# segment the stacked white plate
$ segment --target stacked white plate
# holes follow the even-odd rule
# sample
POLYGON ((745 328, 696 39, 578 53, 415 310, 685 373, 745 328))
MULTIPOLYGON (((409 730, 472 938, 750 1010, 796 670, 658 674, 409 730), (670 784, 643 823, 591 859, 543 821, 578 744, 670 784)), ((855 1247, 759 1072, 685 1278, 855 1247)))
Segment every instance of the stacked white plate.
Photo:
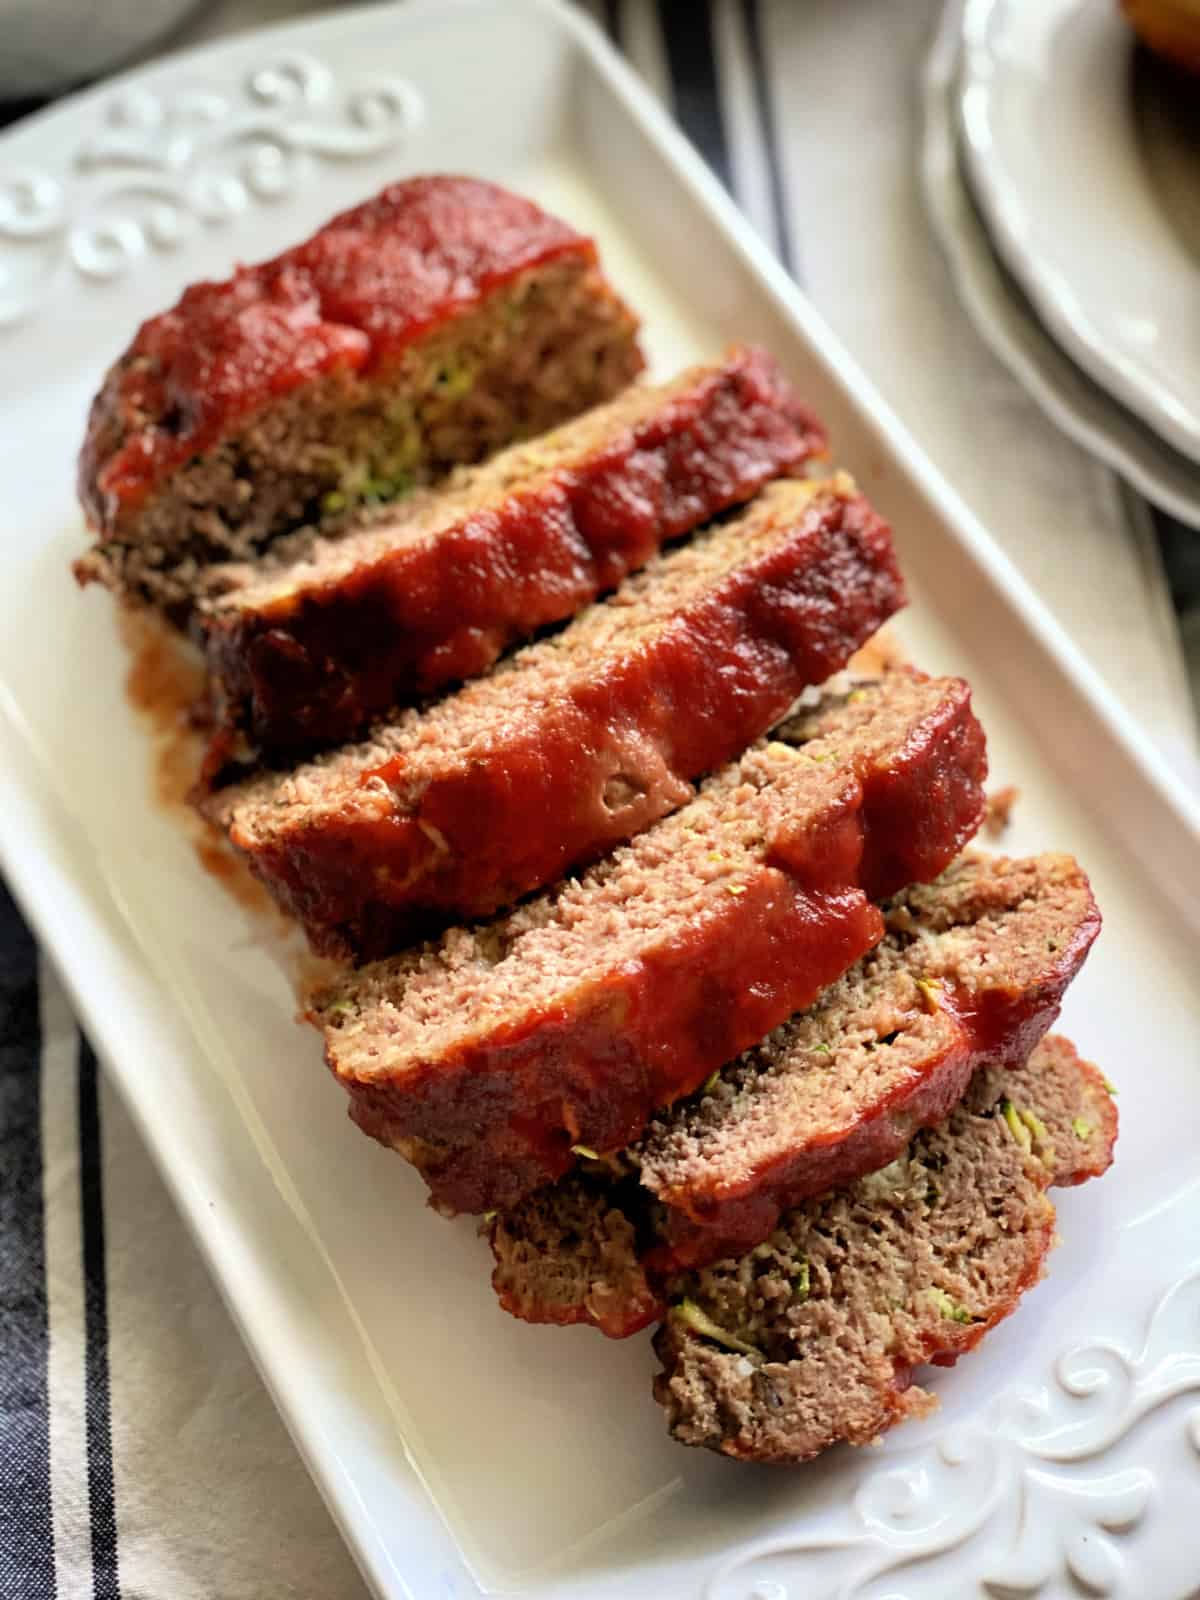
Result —
POLYGON ((949 7, 926 71, 923 179, 931 217, 965 305, 992 350, 1065 433, 1127 478, 1146 497, 1190 525, 1200 527, 1200 95, 1141 57, 1114 0, 969 0, 949 7))

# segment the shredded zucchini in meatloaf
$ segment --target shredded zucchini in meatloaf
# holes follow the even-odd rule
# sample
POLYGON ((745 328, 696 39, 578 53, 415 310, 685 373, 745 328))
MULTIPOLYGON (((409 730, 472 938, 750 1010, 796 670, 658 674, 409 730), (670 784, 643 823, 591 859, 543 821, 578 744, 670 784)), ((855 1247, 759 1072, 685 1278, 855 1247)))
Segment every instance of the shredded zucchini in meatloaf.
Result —
POLYGON ((694 1301, 686 1297, 671 1307, 670 1316, 702 1336, 732 1350, 751 1356, 762 1356, 758 1348, 728 1332, 707 1315, 694 1301))
POLYGON ((943 1317, 964 1325, 972 1323, 975 1319, 968 1310, 957 1302, 945 1291, 935 1286, 928 1289, 928 1296, 943 1317))

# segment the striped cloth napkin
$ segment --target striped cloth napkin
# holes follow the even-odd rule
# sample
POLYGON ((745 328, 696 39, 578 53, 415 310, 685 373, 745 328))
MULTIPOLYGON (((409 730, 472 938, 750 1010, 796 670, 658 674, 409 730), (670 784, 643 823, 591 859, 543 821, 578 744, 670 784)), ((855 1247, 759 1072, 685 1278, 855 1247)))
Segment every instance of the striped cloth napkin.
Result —
MULTIPOLYGON (((0 1600, 194 1600, 357 1600, 365 1590, 124 1110, 108 1090, 56 977, 0 888, 0 1600)), ((826 0, 801 7, 784 0, 596 0, 593 13, 643 73, 927 449, 1034 582, 1153 735, 1185 761, 1195 738, 1176 626, 1159 558, 1159 541, 1176 553, 1179 598, 1200 601, 1200 541, 1159 521, 1102 470, 1054 433, 978 343, 960 312, 921 215, 915 172, 919 67, 937 16, 937 1, 826 0)), ((226 0, 205 10, 186 41, 312 9, 283 0, 226 0)))

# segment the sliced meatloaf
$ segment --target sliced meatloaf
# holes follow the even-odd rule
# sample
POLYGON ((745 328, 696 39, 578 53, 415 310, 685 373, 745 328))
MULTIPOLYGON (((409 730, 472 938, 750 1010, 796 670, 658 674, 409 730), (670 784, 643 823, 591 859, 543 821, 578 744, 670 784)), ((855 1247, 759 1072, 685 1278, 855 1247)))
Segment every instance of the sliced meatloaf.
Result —
POLYGON ((824 446, 824 435, 766 353, 734 348, 717 364, 693 368, 662 387, 638 387, 546 437, 515 447, 458 480, 447 491, 334 540, 292 541, 251 568, 219 568, 212 576, 231 590, 202 615, 216 718, 225 736, 217 751, 246 742, 273 757, 352 737, 374 716, 487 669, 509 644, 572 614, 647 560, 661 545, 753 495, 766 481, 800 467, 824 446))
POLYGON ((383 955, 400 946, 424 917, 485 916, 639 832, 692 796, 691 780, 735 757, 787 711, 804 687, 827 680, 903 601, 889 530, 845 477, 826 485, 790 479, 772 486, 741 516, 662 556, 557 635, 520 652, 492 673, 424 712, 411 711, 374 731, 370 740, 280 775, 270 774, 216 794, 206 810, 229 820, 229 837, 282 906, 305 924, 314 948, 329 954, 383 955))
POLYGON ((918 1129, 944 1120, 979 1067, 1022 1063, 1057 1015, 1063 992, 1078 970, 1100 926, 1087 878, 1069 856, 1046 855, 1028 859, 964 857, 931 885, 909 889, 883 907, 888 931, 880 944, 804 1011, 713 1077, 700 1092, 653 1119, 642 1139, 618 1160, 569 1175, 493 1221, 494 1285, 505 1308, 528 1321, 594 1322, 611 1336, 624 1338, 660 1315, 673 1273, 747 1250, 771 1234, 783 1210, 892 1161, 918 1129))
POLYGON ((936 1398, 912 1382, 914 1371, 927 1364, 951 1365, 1015 1307, 1022 1294, 1039 1280, 1055 1236, 1055 1216, 1044 1189, 1050 1184, 1077 1183, 1108 1168, 1117 1131, 1115 1108, 1102 1076, 1063 1039, 1041 1045, 1024 1068, 986 1068, 972 1081, 963 1104, 937 1129, 923 1132, 886 1168, 788 1213, 763 1245, 672 1282, 672 1311, 654 1341, 664 1369, 654 1384, 674 1438, 744 1460, 797 1463, 838 1442, 869 1443, 898 1422, 930 1412, 936 1398))
POLYGON ((184 614, 193 603, 201 569, 209 562, 251 556, 275 536, 305 525, 336 526, 357 504, 393 498, 450 467, 545 429, 618 392, 642 367, 633 315, 601 275, 593 242, 523 198, 477 179, 444 176, 409 179, 333 219, 313 237, 270 261, 189 288, 175 307, 147 321, 110 371, 92 407, 79 465, 79 496, 99 542, 76 566, 81 581, 98 579, 124 594, 184 614))
POLYGON ((879 940, 884 920, 872 900, 937 875, 979 825, 984 808, 985 745, 964 683, 902 671, 840 699, 833 696, 706 782, 696 799, 596 865, 495 922, 453 930, 435 943, 355 972, 314 1000, 310 1016, 325 1031, 327 1061, 346 1088, 359 1126, 413 1160, 445 1209, 475 1211, 509 1206, 571 1165, 579 1146, 607 1153, 630 1143, 655 1109, 683 1095, 817 994, 879 940))

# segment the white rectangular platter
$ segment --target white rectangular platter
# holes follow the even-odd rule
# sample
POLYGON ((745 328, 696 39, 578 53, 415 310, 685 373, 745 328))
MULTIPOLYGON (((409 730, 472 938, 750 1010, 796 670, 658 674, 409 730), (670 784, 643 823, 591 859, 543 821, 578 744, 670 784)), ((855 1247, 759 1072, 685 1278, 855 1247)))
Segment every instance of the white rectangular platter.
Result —
POLYGON ((836 1595, 1107 1594, 1182 1600, 1200 1566, 1200 1188, 1194 1154, 1200 1122, 1200 812, 852 365, 665 117, 585 22, 550 0, 411 0, 236 39, 119 80, 20 126, 0 141, 0 462, 8 557, 0 611, 0 859, 191 1224, 289 1426, 369 1580, 380 1596, 463 1596, 493 1590, 545 1599, 794 1600, 836 1595), (616 281, 644 314, 654 370, 661 375, 735 337, 765 342, 832 428, 837 455, 894 521, 915 597, 900 634, 917 661, 970 678, 990 741, 994 779, 1022 791, 1008 849, 1072 848, 1092 873, 1107 929, 1067 1003, 1063 1024, 1122 1088, 1118 1166, 1102 1183, 1060 1197, 1061 1242, 1048 1279, 971 1360, 935 1377, 941 1414, 867 1452, 842 1451, 795 1473, 741 1468, 670 1444, 648 1390, 654 1361, 645 1338, 614 1345, 588 1330, 530 1329, 506 1318, 491 1299, 488 1254, 469 1221, 439 1221, 406 1165, 354 1131, 313 1034, 299 1028, 279 955, 197 861, 176 823, 152 802, 147 743, 122 690, 126 663, 108 601, 75 591, 67 564, 85 540, 73 494, 73 461, 91 392, 136 325, 194 280, 273 253, 399 174, 467 169, 525 189, 597 236, 616 281))

